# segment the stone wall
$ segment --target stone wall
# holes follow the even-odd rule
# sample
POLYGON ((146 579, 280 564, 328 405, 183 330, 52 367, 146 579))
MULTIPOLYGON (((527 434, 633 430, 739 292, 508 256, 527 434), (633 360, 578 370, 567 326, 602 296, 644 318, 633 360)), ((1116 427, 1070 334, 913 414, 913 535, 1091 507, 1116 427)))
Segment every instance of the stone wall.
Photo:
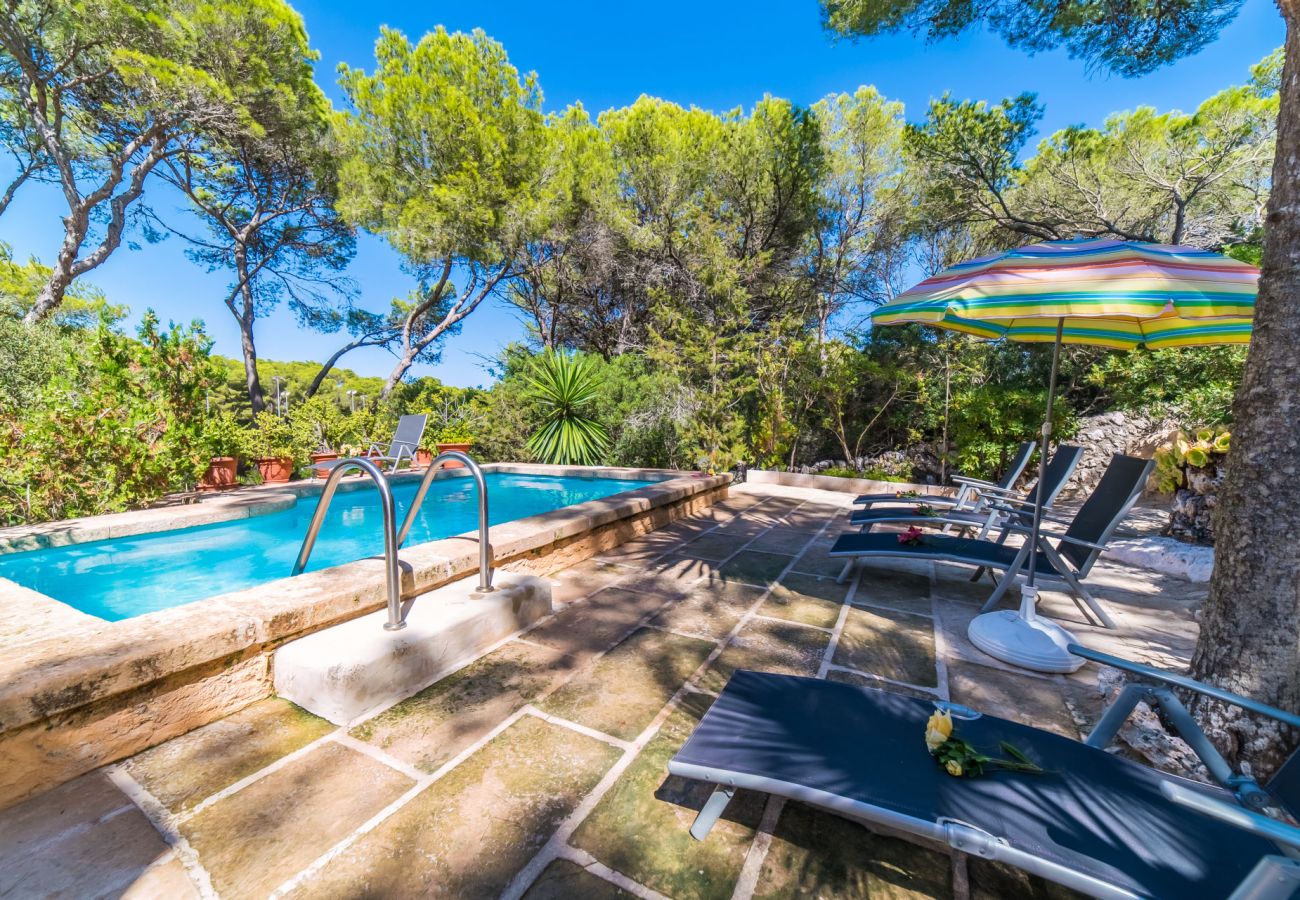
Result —
POLYGON ((1169 523, 1163 532, 1185 542, 1210 545, 1214 544, 1213 511, 1217 504, 1217 495, 1226 471, 1224 455, 1213 455, 1205 467, 1185 466, 1186 487, 1179 488, 1174 495, 1169 523))
POLYGON ((1085 452, 1063 494, 1067 497, 1078 496, 1087 492, 1097 485, 1113 454, 1118 453, 1151 458, 1157 446, 1167 440, 1174 430, 1171 424, 1116 411, 1085 417, 1070 442, 1085 448, 1085 452))

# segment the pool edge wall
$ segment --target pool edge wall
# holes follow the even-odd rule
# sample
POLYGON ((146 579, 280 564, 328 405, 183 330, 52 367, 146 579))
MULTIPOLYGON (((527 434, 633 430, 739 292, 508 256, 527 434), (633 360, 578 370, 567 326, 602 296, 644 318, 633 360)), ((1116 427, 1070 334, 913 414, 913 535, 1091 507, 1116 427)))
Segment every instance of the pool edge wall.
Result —
MULTIPOLYGON (((385 606, 383 561, 366 559, 118 622, 74 621, 64 634, 4 649, 0 665, 0 810, 98 767, 109 764, 225 716, 272 694, 271 653, 283 643, 385 606)), ((703 509, 727 496, 731 478, 662 471, 499 464, 485 469, 536 474, 587 474, 608 477, 669 476, 656 484, 492 527, 495 568, 531 575, 548 575, 703 509)), ((403 597, 415 597, 477 572, 477 534, 469 533, 402 549, 403 597)))

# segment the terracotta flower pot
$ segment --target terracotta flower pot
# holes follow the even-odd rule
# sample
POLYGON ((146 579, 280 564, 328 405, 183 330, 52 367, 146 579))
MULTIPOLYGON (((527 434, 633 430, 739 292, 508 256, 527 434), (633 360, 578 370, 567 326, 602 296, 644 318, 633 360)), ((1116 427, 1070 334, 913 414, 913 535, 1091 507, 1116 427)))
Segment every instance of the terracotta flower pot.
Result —
POLYGON ((237 461, 235 457, 213 457, 198 486, 200 491, 217 491, 231 489, 237 486, 237 461))
MULTIPOLYGON (((448 451, 458 451, 468 453, 473 443, 442 443, 440 442, 435 445, 439 454, 448 451)), ((443 464, 443 467, 449 469, 463 467, 463 464, 458 461, 452 460, 443 464)))
POLYGON ((317 468, 318 464, 338 460, 340 454, 332 452, 322 452, 320 453, 311 453, 310 458, 314 477, 327 477, 330 470, 328 467, 324 468, 317 468))
POLYGON ((286 483, 291 479, 293 472, 293 461, 291 457, 274 457, 270 458, 260 458, 254 461, 256 465, 264 483, 286 483))
POLYGON ((434 455, 432 451, 427 448, 421 447, 415 451, 414 460, 414 465, 418 467, 427 467, 431 464, 434 455))

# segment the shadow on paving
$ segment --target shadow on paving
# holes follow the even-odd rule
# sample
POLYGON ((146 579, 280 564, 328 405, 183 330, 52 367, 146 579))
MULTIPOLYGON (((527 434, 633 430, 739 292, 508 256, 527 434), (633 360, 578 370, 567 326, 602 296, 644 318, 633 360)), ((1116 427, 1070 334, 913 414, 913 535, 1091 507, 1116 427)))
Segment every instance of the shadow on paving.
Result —
POLYGON ((666 766, 712 702, 701 694, 688 695, 573 835, 571 843, 593 854, 602 863, 665 895, 682 900, 725 900, 731 896, 762 813, 764 798, 748 792, 739 792, 707 841, 694 841, 687 830, 713 789, 708 785, 667 776, 666 766))

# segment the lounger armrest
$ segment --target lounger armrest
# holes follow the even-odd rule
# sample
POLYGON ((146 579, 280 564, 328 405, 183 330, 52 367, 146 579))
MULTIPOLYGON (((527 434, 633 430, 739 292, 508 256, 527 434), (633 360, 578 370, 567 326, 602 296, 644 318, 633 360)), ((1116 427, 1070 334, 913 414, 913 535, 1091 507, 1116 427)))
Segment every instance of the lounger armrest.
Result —
POLYGON ((955 483, 981 489, 1002 489, 999 484, 982 479, 973 478, 960 475, 953 475, 952 479, 955 483))
MULTIPOLYGON (((1043 529, 1040 522, 1039 535, 1040 540, 1050 538, 1059 540, 1098 551, 1103 551, 1107 549, 1106 545, 1092 542, 1068 535, 1043 529)), ((1016 522, 1011 522, 1006 525, 1009 530, 1026 535, 1031 534, 1032 528, 1016 522)), ((1051 521, 1060 525, 1059 520, 1053 520, 1043 517, 1043 521, 1051 521)))
POLYGON ((1173 686, 1186 689, 1276 720, 1300 729, 1300 715, 1296 715, 1215 686, 1202 683, 1186 676, 1180 675, 1104 653, 1071 642, 1067 648, 1074 655, 1173 686))
POLYGON ((1170 801, 1239 828, 1266 839, 1300 849, 1300 828, 1243 807, 1172 782, 1164 782, 1160 784, 1161 793, 1170 801))

